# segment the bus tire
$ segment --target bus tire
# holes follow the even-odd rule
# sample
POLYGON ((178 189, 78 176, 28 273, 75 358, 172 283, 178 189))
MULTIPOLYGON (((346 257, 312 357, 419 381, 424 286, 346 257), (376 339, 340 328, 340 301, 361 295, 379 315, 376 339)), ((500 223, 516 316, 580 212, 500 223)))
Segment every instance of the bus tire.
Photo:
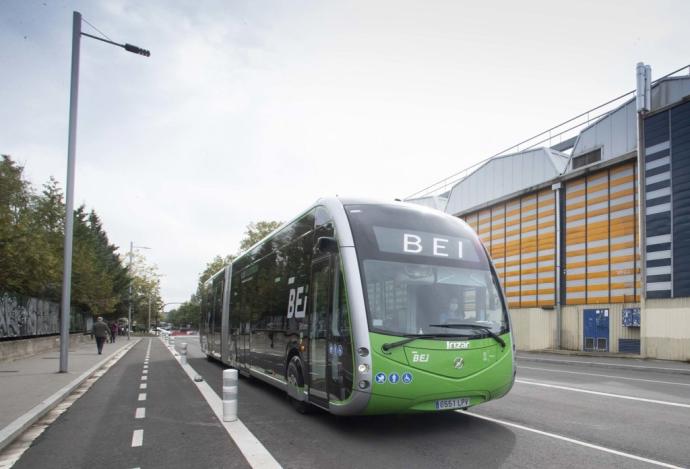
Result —
POLYGON ((288 363, 286 375, 286 380, 288 388, 287 392, 290 402, 294 409, 303 414, 308 413, 310 405, 305 401, 297 399, 292 395, 294 394, 301 393, 304 386, 304 382, 303 367, 300 358, 297 356, 293 356, 288 363))

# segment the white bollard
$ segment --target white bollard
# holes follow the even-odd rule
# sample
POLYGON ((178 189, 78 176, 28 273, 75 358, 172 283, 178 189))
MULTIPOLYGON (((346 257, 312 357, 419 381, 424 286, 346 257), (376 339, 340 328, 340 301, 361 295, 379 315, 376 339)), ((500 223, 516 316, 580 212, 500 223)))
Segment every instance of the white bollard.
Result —
POLYGON ((188 344, 186 343, 182 343, 181 345, 181 349, 180 356, 181 354, 180 361, 182 365, 186 365, 187 363, 187 348, 188 344))
POLYGON ((229 422, 237 420, 237 412, 238 402, 237 398, 238 388, 238 371, 234 369, 223 370, 223 421, 229 422))

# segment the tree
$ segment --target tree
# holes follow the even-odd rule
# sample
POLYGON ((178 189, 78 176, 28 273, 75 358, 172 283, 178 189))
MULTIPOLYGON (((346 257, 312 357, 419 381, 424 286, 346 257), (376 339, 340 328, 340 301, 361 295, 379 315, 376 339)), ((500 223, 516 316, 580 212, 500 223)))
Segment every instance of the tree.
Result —
POLYGON ((33 195, 31 185, 23 177, 24 168, 16 163, 7 155, 3 155, 0 164, 0 289, 25 295, 29 295, 40 287, 33 276, 40 258, 40 253, 31 249, 32 239, 35 234, 31 229, 31 204, 33 195))
MULTIPOLYGON (((58 302, 61 296, 63 271, 64 222, 65 207, 62 193, 56 180, 51 177, 39 195, 35 193, 30 183, 23 178, 23 166, 16 164, 8 155, 3 155, 0 164, 0 291, 45 299, 58 302)), ((74 213, 73 266, 72 279, 72 305, 97 315, 119 314, 125 309, 125 302, 129 283, 129 275, 120 258, 116 253, 118 247, 109 243, 108 237, 96 212, 81 206, 74 213)))
POLYGON ((150 309, 151 315, 151 322, 155 323, 163 303, 160 293, 160 276, 157 266, 148 264, 145 257, 141 253, 134 251, 132 258, 132 263, 130 267, 130 276, 132 284, 132 293, 131 297, 132 305, 132 317, 133 323, 140 325, 147 325, 150 309))
POLYGON ((241 240, 239 250, 241 252, 245 251, 282 225, 282 222, 278 221, 260 221, 258 222, 250 222, 245 231, 245 237, 241 240))
POLYGON ((198 326, 199 322, 199 305, 192 302, 188 301, 168 313, 168 320, 175 328, 186 327, 190 327, 194 328, 198 326))

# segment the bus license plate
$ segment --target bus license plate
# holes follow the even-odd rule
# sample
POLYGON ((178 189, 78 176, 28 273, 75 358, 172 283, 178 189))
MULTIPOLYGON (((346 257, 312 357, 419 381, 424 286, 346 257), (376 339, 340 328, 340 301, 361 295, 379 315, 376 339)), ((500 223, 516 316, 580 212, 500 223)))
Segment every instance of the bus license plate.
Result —
POLYGON ((436 400, 436 410, 442 410, 463 408, 468 407, 470 403, 470 398, 458 398, 456 399, 452 399, 436 400))

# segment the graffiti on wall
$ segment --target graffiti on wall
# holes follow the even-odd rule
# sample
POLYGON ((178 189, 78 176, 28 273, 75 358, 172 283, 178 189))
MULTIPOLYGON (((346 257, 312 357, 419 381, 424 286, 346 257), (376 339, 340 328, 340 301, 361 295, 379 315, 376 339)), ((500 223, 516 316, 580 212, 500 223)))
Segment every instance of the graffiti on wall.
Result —
MULTIPOLYGON (((60 304, 35 298, 23 297, 6 293, 0 293, 0 339, 20 338, 56 334, 60 333, 60 304)), ((72 310, 70 316, 70 332, 85 331, 85 317, 84 313, 72 310)))

